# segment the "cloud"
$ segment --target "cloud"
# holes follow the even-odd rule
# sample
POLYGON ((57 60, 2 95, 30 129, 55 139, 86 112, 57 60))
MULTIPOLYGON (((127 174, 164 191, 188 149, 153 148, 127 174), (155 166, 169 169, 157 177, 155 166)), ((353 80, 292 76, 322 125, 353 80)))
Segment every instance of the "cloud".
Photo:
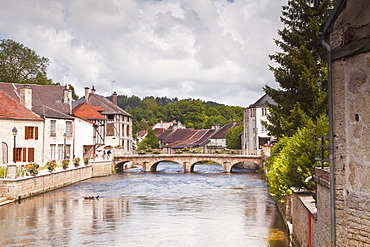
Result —
POLYGON ((53 0, 49 1, 3 0, 0 12, 2 19, 0 23, 0 38, 10 38, 25 45, 51 60, 48 73, 54 82, 67 83, 74 85, 79 95, 83 95, 83 87, 96 86, 98 94, 111 95, 112 85, 110 81, 114 80, 113 89, 119 94, 143 96, 162 96, 184 98, 198 98, 231 105, 247 106, 263 95, 262 87, 266 84, 277 87, 272 74, 268 69, 268 64, 273 64, 267 57, 278 50, 273 41, 277 36, 277 29, 282 27, 279 18, 282 5, 286 5, 287 0, 201 0, 165 0, 161 1, 139 0, 78 0, 53 0))

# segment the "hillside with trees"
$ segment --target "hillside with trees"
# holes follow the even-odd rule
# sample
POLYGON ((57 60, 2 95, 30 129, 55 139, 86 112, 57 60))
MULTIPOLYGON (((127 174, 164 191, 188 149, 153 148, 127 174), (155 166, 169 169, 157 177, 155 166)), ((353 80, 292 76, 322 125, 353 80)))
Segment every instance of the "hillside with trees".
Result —
POLYGON ((117 99, 119 106, 133 116, 133 133, 143 130, 147 130, 151 126, 157 122, 161 121, 179 121, 188 128, 201 129, 211 128, 215 124, 222 126, 230 123, 234 120, 239 123, 243 122, 243 114, 244 108, 239 106, 228 106, 214 102, 208 101, 206 102, 199 99, 185 99, 179 100, 176 98, 158 97, 148 96, 142 99, 136 96, 129 97, 124 95, 119 95, 117 99))

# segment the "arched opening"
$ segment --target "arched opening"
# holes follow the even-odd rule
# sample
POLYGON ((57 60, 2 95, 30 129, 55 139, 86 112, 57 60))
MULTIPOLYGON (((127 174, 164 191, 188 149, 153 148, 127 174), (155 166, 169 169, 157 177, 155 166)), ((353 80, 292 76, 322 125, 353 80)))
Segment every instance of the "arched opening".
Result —
POLYGON ((166 161, 162 161, 155 163, 152 167, 152 171, 154 171, 164 173, 183 173, 184 171, 183 167, 178 163, 170 160, 164 160, 166 161))
POLYGON ((191 166, 191 172, 198 173, 220 173, 224 172, 222 165, 213 161, 208 160, 206 161, 201 161, 197 162, 192 165, 191 166))
POLYGON ((129 161, 123 161, 121 162, 116 164, 115 169, 116 167, 116 172, 144 172, 144 171, 143 167, 135 162, 129 161))
POLYGON ((233 173, 253 172, 252 171, 254 172, 257 168, 256 169, 256 164, 252 162, 239 162, 233 165, 232 164, 231 171, 233 173))

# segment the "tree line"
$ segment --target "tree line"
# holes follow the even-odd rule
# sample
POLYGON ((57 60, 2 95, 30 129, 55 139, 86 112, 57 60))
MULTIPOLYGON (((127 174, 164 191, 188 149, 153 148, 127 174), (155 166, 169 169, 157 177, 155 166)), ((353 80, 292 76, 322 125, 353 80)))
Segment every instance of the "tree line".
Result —
POLYGON ((174 120, 179 121, 188 128, 201 129, 209 129, 214 125, 218 125, 222 126, 235 121, 240 123, 243 122, 243 116, 244 108, 239 106, 229 106, 210 101, 203 101, 199 99, 193 99, 189 98, 180 100, 177 98, 147 96, 142 99, 136 96, 118 95, 117 100, 118 106, 125 110, 134 117, 133 122, 133 133, 137 133, 139 131, 146 130, 151 126, 160 121, 169 122, 174 120))

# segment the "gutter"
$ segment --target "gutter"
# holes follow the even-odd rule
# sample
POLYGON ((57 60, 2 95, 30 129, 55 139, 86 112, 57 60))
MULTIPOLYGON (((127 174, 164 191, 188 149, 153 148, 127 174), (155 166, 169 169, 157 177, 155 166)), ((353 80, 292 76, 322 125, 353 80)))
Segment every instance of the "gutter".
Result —
POLYGON ((336 237, 335 214, 335 187, 334 164, 334 149, 333 118, 333 104, 332 81, 332 54, 330 45, 324 41, 325 33, 318 33, 322 37, 321 41, 322 45, 327 49, 328 71, 328 103, 329 113, 328 111, 329 117, 329 153, 330 175, 330 219, 331 241, 331 246, 334 247, 336 246, 336 237))

